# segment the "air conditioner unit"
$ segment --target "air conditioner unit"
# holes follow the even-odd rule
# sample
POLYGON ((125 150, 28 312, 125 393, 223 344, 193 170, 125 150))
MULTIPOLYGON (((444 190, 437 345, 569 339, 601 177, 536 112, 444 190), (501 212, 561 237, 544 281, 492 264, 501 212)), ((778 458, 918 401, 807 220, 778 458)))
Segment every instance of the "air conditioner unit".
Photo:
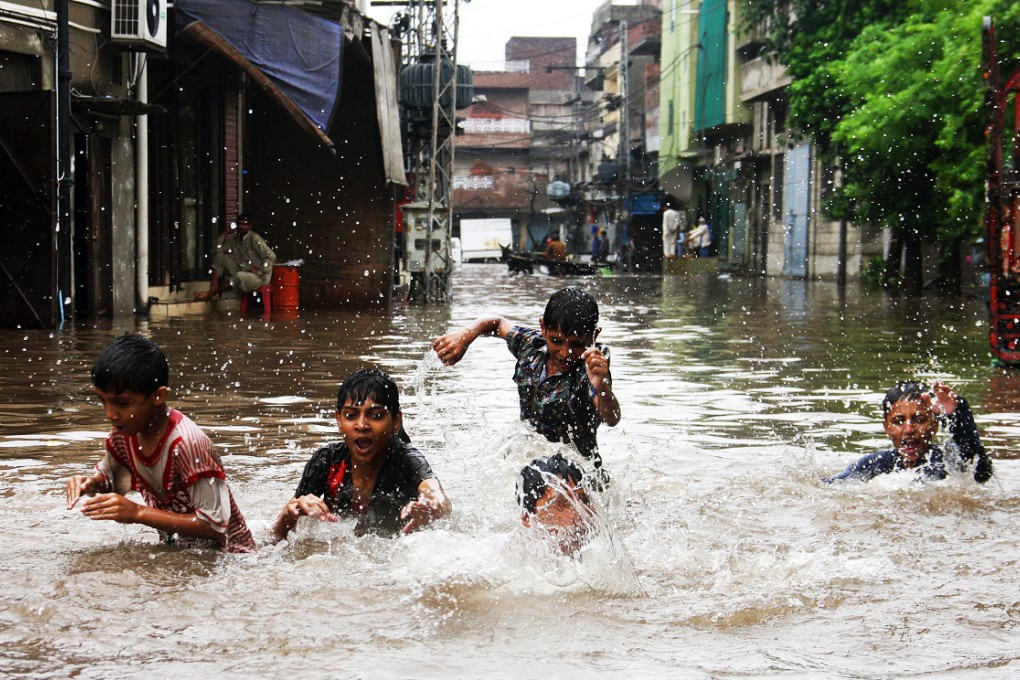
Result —
POLYGON ((166 46, 167 34, 167 19, 166 0, 112 0, 112 15, 111 42, 141 49, 164 50, 166 46))

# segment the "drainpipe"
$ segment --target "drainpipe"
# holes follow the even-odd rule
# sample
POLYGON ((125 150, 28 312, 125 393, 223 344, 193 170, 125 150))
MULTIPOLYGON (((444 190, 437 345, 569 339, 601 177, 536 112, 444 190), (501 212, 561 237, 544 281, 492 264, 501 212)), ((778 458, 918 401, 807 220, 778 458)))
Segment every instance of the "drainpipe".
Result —
POLYGON ((65 321, 72 320, 74 315, 74 302, 73 241, 71 213, 71 193, 74 177, 74 161, 71 151, 70 83, 72 77, 69 59, 69 15, 68 0, 57 0, 54 5, 57 18, 57 37, 56 60, 57 77, 56 90, 56 132, 57 176, 57 216, 55 242, 55 284, 53 314, 53 324, 62 327, 65 321))
MULTIPOLYGON (((148 288, 149 274, 148 266, 149 254, 149 136, 147 115, 136 116, 136 221, 135 226, 136 248, 136 276, 137 308, 139 312, 148 312, 149 292, 148 288)), ((148 104, 147 69, 147 55, 141 52, 138 56, 138 66, 139 72, 136 97, 139 102, 148 104)))

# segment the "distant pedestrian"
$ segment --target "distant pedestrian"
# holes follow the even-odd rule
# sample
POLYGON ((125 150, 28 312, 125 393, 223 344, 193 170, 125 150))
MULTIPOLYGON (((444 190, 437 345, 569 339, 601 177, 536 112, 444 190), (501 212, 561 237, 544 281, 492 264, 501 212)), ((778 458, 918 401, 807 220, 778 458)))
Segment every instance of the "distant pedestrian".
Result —
POLYGON ((608 257, 609 242, 605 230, 599 229, 592 243, 592 254, 591 256, 592 262, 599 263, 606 262, 608 257))
POLYGON ((711 229, 709 224, 704 217, 699 217, 697 226, 689 233, 686 243, 688 250, 700 257, 709 257, 711 250, 712 238, 711 229))
POLYGON ((567 257, 565 244, 559 239, 559 235, 554 231, 550 235, 545 254, 550 259, 556 261, 566 261, 567 257))
POLYGON ((668 204, 668 208, 664 211, 662 219, 662 234, 663 254, 666 259, 674 259, 683 253, 677 253, 677 245, 678 241, 682 241, 686 225, 686 216, 681 212, 675 209, 672 204, 668 204))

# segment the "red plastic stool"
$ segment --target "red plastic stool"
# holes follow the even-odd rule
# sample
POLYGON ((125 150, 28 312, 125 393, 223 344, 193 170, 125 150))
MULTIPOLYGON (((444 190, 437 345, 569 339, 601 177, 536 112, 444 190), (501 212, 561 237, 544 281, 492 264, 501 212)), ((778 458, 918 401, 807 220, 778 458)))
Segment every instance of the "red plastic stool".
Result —
POLYGON ((267 284, 250 293, 245 294, 241 297, 240 308, 240 312, 242 316, 247 315, 248 311, 249 302, 252 297, 257 295, 261 298, 263 310, 263 314, 266 316, 270 315, 272 310, 272 285, 267 284))

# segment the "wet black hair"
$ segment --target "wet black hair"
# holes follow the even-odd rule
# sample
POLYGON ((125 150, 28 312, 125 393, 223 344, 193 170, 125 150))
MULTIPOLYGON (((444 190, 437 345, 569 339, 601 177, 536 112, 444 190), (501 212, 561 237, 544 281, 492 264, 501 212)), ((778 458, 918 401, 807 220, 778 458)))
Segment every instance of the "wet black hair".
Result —
POLYGON ((543 318, 544 327, 548 330, 558 330, 565 335, 572 336, 585 336, 594 334, 599 318, 599 312, 597 302, 588 293, 577 287, 570 287, 558 291, 551 296, 546 306, 543 318))
POLYGON ((354 406, 362 404, 370 397, 378 404, 384 407, 395 417, 401 413, 397 386, 390 376, 375 368, 364 368, 356 371, 346 378, 340 386, 337 395, 337 411, 340 411, 349 399, 354 406))
POLYGON ((903 381, 896 384, 893 388, 889 389, 882 401, 883 418, 887 418, 894 403, 902 401, 920 401, 923 395, 930 394, 931 390, 926 384, 910 381, 903 381))
POLYGON ((517 501, 529 513, 535 513, 537 500, 545 495, 548 487, 548 478, 552 476, 558 477, 569 484, 580 485, 584 478, 582 471, 573 463, 564 458, 560 453, 549 457, 537 458, 520 470, 517 486, 517 501))
POLYGON ((235 222, 247 221, 250 222, 251 220, 249 213, 241 213, 236 216, 235 222))
POLYGON ((116 394, 124 392, 132 392, 148 396, 152 395, 158 388, 168 386, 169 367, 166 357, 157 345, 150 340, 138 334, 127 333, 112 341, 103 351, 92 367, 91 374, 92 383, 100 390, 116 394))

